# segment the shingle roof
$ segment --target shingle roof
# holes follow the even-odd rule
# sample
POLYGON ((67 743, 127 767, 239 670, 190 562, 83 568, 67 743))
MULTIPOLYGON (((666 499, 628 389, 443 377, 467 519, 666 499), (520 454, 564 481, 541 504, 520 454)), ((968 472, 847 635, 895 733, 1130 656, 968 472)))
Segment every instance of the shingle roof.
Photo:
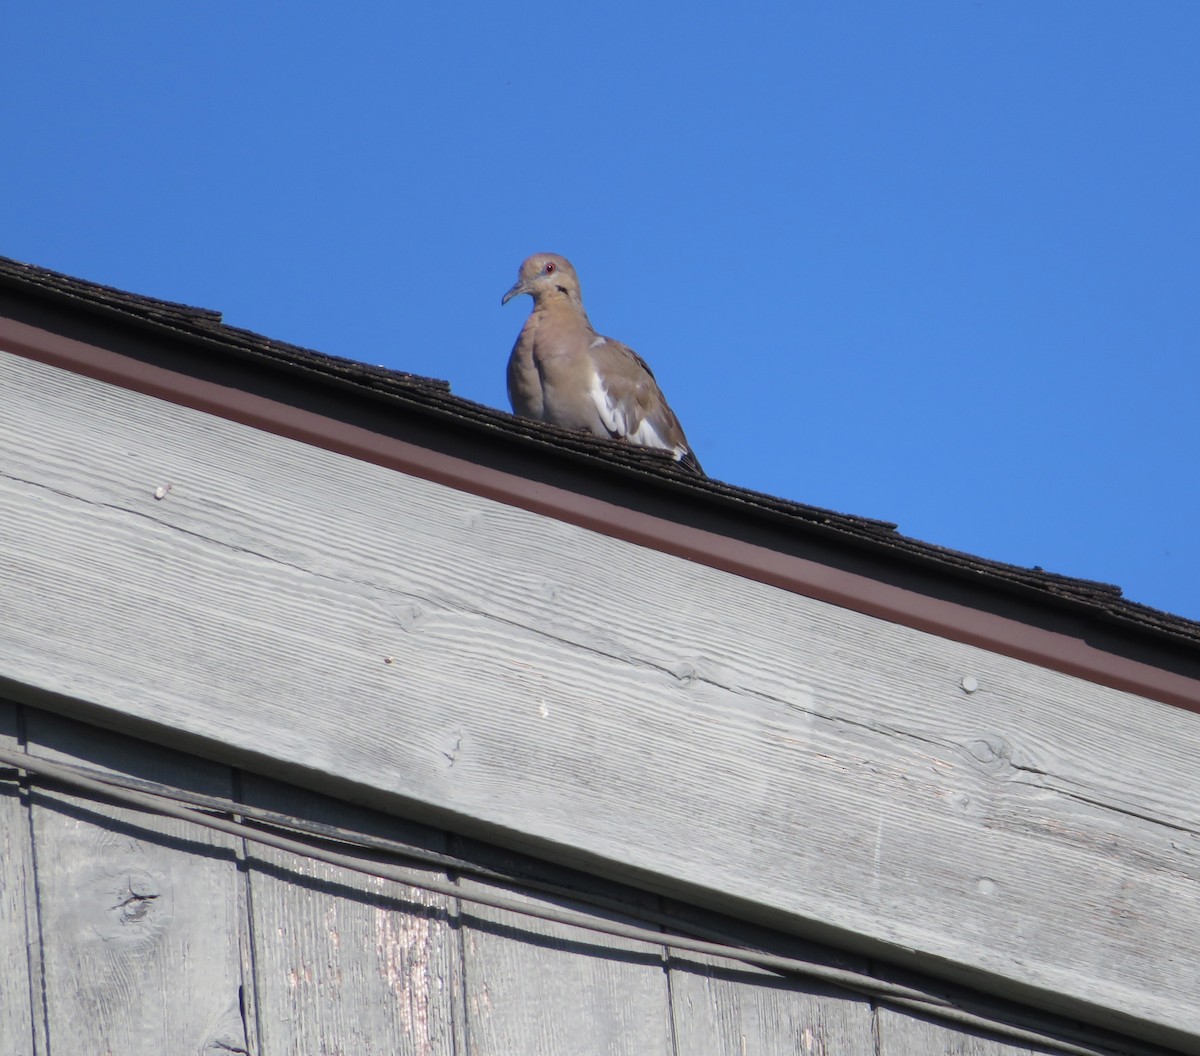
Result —
POLYGON ((351 386, 473 430, 484 430, 505 441, 543 449, 548 456, 573 457, 585 463, 675 491, 684 490, 750 517, 765 517, 801 532, 818 531, 904 562, 912 562, 977 583, 984 583, 1086 613, 1109 623, 1171 639, 1177 644, 1200 646, 1200 623, 1127 600, 1117 586, 989 560, 902 535, 891 522, 844 514, 760 493, 694 474, 678 466, 667 453, 596 438, 528 420, 453 395, 447 382, 317 352, 223 323, 220 312, 130 293, 0 257, 0 286, 133 323, 217 343, 237 357, 274 368, 307 375, 313 380, 351 386))

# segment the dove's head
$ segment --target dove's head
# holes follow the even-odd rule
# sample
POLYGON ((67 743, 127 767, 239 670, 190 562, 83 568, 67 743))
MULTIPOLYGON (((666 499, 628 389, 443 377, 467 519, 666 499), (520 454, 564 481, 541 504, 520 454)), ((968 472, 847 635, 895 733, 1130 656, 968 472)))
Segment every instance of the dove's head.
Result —
POLYGON ((581 297, 578 277, 572 264, 564 257, 551 253, 540 253, 529 257, 520 266, 517 280, 502 298, 502 304, 521 294, 530 294, 537 303, 546 297, 564 296, 581 305, 581 297))

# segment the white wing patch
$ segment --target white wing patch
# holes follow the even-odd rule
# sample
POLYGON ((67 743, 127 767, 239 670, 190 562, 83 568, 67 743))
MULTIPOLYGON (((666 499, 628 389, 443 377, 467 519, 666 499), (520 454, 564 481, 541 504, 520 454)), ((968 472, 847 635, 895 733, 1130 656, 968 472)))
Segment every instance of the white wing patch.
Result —
POLYGON ((634 433, 627 434, 630 440, 643 446, 674 450, 673 446, 666 443, 658 433, 648 419, 643 419, 634 433))
POLYGON ((603 426, 612 436, 624 438, 638 445, 673 451, 677 460, 687 453, 687 448, 667 443, 648 418, 644 418, 632 429, 627 406, 613 399, 598 372, 593 374, 589 393, 603 426))
POLYGON ((604 428, 613 436, 627 437, 629 435, 625 407, 613 399, 598 372, 593 370, 589 395, 596 409, 604 428))

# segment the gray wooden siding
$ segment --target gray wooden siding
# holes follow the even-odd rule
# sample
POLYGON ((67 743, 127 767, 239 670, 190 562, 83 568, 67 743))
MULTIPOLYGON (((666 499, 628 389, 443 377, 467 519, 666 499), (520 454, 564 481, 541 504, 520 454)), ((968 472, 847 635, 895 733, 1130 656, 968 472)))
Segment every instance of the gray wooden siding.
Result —
MULTIPOLYGON (((29 906, 36 916, 41 972, 33 990, 45 1005, 32 1011, 46 1026, 43 1051, 62 1056, 125 1052, 205 1053, 242 1045, 240 1016, 239 879, 232 838, 117 806, 103 805, 71 794, 38 788, 33 794, 25 826, 36 867, 29 906)), ((26 735, 42 757, 70 761, 85 757, 93 769, 127 772, 133 766, 143 778, 171 781, 209 794, 230 795, 230 769, 168 752, 149 752, 124 740, 32 711, 26 715, 26 735)), ((14 1052, 30 1052, 27 1041, 14 1052)))
POLYGON ((828 1053, 923 1052, 927 1050, 897 1043, 886 1049, 877 1049, 874 1035, 879 1011, 865 998, 854 1000, 838 999, 832 989, 814 986, 801 993, 772 974, 720 958, 694 956, 675 958, 670 976, 675 1031, 679 1052, 695 1056, 724 1056, 731 1053, 828 1053))
MULTIPOLYGON (((33 971, 40 975, 40 945, 38 939, 36 908, 27 813, 23 806, 21 793, 16 783, 0 782, 0 1054, 32 1052, 35 1022, 40 1023, 31 986, 31 957, 33 971)), ((11 748, 17 744, 17 709, 0 701, 0 747, 11 748)))
MULTIPOLYGON (((247 921, 252 936, 255 1015, 262 1053, 342 1053, 366 1056, 446 1056, 463 1050, 454 1048, 455 1022, 461 1002, 460 939, 450 920, 458 909, 445 897, 266 847, 252 847, 246 857, 249 898, 247 921)), ((404 824, 247 774, 240 783, 246 803, 335 825, 397 838, 411 838, 404 824)))
POLYGON ((892 1050, 928 1056, 1031 1056, 1039 1050, 1009 1044, 993 1038, 977 1036, 964 1037, 960 1031, 940 1023, 881 1009, 878 1026, 881 1051, 886 1052, 892 1050))
MULTIPOLYGON (((198 827, 48 788, 35 777, 28 796, 11 779, 0 781, 5 915, 0 920, 0 1035, 4 1056, 161 1056, 165 1053, 246 1054, 257 1056, 746 1056, 915 1056, 938 1052, 1014 1056, 1031 1050, 877 1008, 865 998, 725 960, 685 954, 484 908, 266 849, 198 827)), ((143 742, 0 701, 0 745, 47 758, 226 797, 234 790, 248 803, 435 849, 445 848, 445 835, 143 742), (20 710, 25 736, 15 735, 20 710)), ((757 931, 740 939, 808 956, 804 943, 757 931)), ((625 892, 625 898, 656 905, 654 896, 625 892)), ((705 913, 690 911, 689 919, 717 926, 705 913)), ((613 895, 612 885, 596 880, 597 892, 613 895)), ((843 964, 865 970, 865 963, 845 956, 843 964)))
POLYGON ((1200 743, 1197 715, 892 624, 0 353, 0 597, 0 673, 20 692, 62 694, 110 724, 334 792, 349 787, 372 804, 542 852, 720 909, 731 905, 794 932, 953 974, 1095 1022, 1184 1045, 1200 1036, 1200 1005, 1194 1000, 1200 941, 1200 743), (965 674, 979 681, 974 694, 959 688, 965 674))

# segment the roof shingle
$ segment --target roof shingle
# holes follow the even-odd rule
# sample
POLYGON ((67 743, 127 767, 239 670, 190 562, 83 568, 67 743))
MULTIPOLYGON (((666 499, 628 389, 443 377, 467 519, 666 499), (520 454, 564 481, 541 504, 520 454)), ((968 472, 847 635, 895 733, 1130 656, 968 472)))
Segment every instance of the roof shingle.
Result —
POLYGON ((222 323, 221 312, 130 293, 0 257, 0 287, 70 305, 77 309, 219 345, 231 355, 273 368, 305 374, 314 381, 347 385, 475 430, 485 430, 504 442, 531 445, 557 457, 571 457, 665 489, 684 490, 752 517, 766 517, 802 532, 817 529, 899 560, 936 568, 943 573, 1040 598, 1046 602, 1081 610, 1108 623, 1171 639, 1177 644, 1200 646, 1200 624, 1129 600, 1117 586, 989 560, 901 535, 891 522, 840 513, 742 488, 710 478, 699 477, 678 465, 669 453, 598 438, 525 419, 453 395, 444 381, 321 353, 222 323))

